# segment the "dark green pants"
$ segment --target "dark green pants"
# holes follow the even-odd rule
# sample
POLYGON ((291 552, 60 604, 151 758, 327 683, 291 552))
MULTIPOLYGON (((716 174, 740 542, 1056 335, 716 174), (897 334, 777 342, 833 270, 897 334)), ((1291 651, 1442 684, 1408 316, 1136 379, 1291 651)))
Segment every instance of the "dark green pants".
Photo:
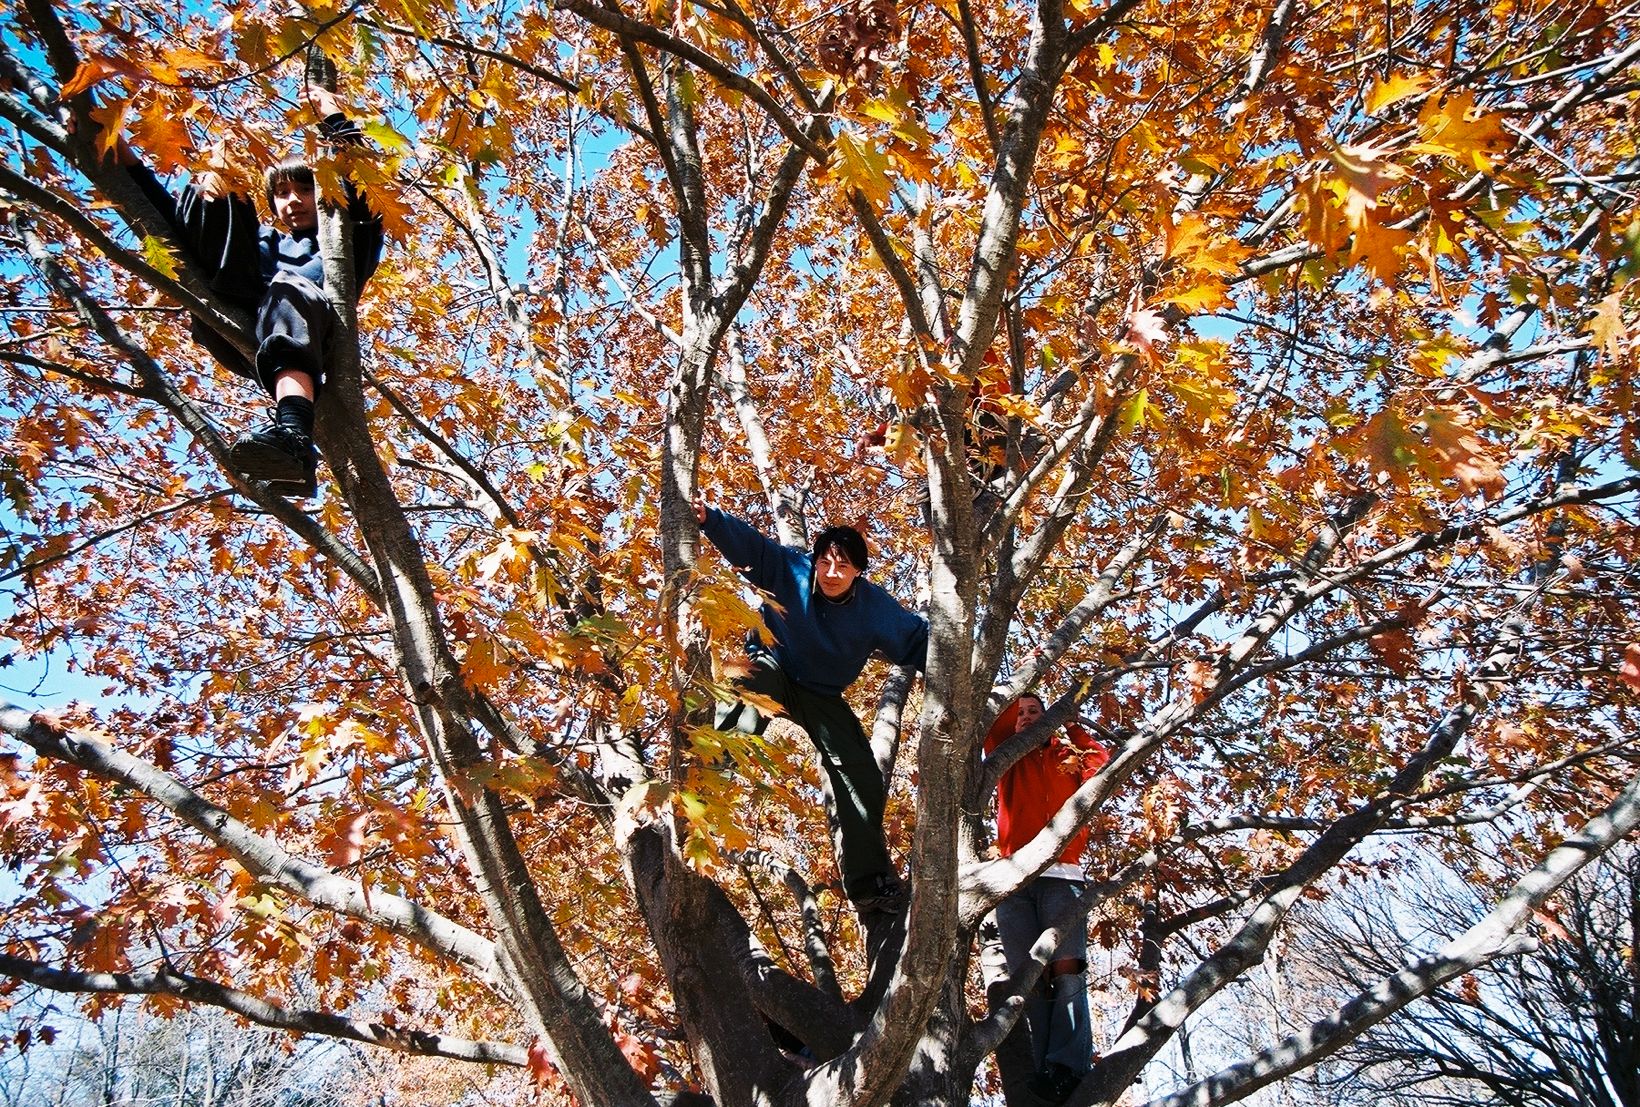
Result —
MULTIPOLYGON (((851 900, 874 891, 878 875, 895 873, 884 836, 885 787, 868 739, 855 713, 842 697, 813 692, 796 684, 775 664, 759 659, 739 686, 782 704, 785 716, 805 731, 819 755, 829 823, 844 882, 845 892, 851 900)), ((761 735, 769 721, 750 705, 738 702, 719 706, 717 728, 761 735)))

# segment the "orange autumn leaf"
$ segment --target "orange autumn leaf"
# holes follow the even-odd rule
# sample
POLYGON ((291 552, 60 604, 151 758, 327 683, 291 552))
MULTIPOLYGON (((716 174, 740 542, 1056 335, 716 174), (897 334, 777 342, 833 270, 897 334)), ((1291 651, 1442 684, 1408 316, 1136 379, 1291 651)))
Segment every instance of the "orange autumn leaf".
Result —
POLYGON ((1640 692, 1640 641, 1629 643, 1625 649, 1623 657, 1618 670, 1619 679, 1636 692, 1640 692))
POLYGON ((1351 264, 1359 263, 1381 281, 1392 286, 1407 262, 1406 249, 1415 237, 1414 232, 1368 221, 1358 226, 1352 239, 1349 260, 1351 264))
POLYGON ((510 660, 506 650, 493 638, 487 635, 481 635, 469 642, 461 664, 464 675, 478 687, 488 687, 496 685, 507 677, 511 670, 510 660))
POLYGON ((131 136, 137 146, 151 158, 155 169, 163 174, 185 167, 189 163, 193 143, 185 122, 159 100, 151 100, 131 125, 131 136))
POLYGON ((1506 478, 1492 448, 1464 420, 1456 418, 1446 409, 1425 409, 1422 418, 1428 429, 1430 448, 1425 466, 1434 476, 1450 475, 1464 494, 1479 492, 1491 497, 1499 495, 1505 487, 1506 478))
POLYGON ((1592 337, 1597 348, 1607 357, 1616 359, 1622 356, 1627 330, 1622 313, 1622 298, 1625 290, 1620 289, 1611 293, 1599 302, 1589 320, 1586 332, 1592 337))
POLYGON ((834 160, 832 172, 839 183, 846 189, 857 190, 873 203, 887 204, 892 187, 887 159, 870 138, 843 131, 838 134, 833 144, 834 160))
POLYGON ((368 832, 369 812, 357 812, 339 822, 324 841, 324 855, 326 863, 334 868, 345 868, 355 863, 362 854, 368 832))
POLYGON ((99 83, 114 75, 129 72, 129 67, 119 61, 91 55, 81 62, 73 77, 61 88, 60 96, 66 100, 87 91, 99 83))
POLYGON ((1368 641, 1374 653, 1381 659, 1396 673, 1403 676, 1408 675, 1415 670, 1415 640, 1409 631, 1397 629, 1385 632, 1371 637, 1368 641))

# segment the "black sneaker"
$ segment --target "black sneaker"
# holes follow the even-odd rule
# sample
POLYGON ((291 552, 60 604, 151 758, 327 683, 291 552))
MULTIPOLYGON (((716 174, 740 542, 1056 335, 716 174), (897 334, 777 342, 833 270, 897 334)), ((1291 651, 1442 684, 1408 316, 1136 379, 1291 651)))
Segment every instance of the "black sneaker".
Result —
POLYGON ((905 909, 908 897, 906 885, 894 873, 882 873, 874 876, 861 895, 850 897, 858 914, 877 913, 897 914, 905 909))
POLYGON ((309 437, 275 422, 261 429, 243 436, 229 449, 229 462, 239 474, 249 480, 263 482, 276 494, 286 496, 313 496, 316 492, 316 451, 309 437))
POLYGON ((1034 1074, 1027 1083, 1032 1093, 1041 1099, 1056 1105, 1065 1103, 1075 1091, 1081 1082, 1082 1075, 1062 1064, 1049 1062, 1044 1069, 1034 1074))

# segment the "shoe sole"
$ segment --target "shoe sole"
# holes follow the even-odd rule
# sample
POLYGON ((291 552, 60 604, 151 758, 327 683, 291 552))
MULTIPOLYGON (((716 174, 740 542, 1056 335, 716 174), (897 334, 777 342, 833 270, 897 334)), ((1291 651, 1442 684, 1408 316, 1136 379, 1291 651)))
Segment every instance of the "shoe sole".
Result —
POLYGON ((287 498, 311 498, 317 494, 316 478, 305 482, 296 482, 279 480, 259 481, 270 493, 287 498))
POLYGON ((241 442, 234 445, 229 452, 229 460, 235 471, 247 480, 265 483, 275 494, 310 496, 316 493, 316 477, 288 454, 275 448, 252 442, 241 442))

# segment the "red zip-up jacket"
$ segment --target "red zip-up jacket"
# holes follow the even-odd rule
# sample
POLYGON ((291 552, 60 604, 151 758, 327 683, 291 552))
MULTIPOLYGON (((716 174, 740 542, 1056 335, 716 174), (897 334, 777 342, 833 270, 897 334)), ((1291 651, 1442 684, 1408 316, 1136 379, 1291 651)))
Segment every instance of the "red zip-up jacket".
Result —
MULTIPOLYGON (((997 844, 1000 855, 1006 858, 1031 841, 1082 783, 1094 775, 1109 759, 1109 752, 1082 726, 1071 722, 1044 745, 1026 754, 1003 775, 998 787, 998 821, 997 844)), ((984 750, 988 754, 1015 733, 1018 710, 1017 702, 1004 709, 985 737, 984 750)), ((1068 841, 1058 860, 1065 863, 1080 864, 1090 836, 1086 827, 1068 841)))

